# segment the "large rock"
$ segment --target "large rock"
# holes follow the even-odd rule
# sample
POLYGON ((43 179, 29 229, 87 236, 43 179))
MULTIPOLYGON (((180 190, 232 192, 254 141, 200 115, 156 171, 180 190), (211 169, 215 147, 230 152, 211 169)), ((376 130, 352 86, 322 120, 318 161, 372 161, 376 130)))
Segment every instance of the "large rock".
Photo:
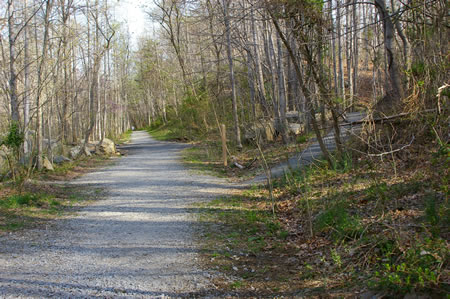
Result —
POLYGON ((43 148, 48 148, 50 145, 50 147, 52 151, 58 147, 58 143, 57 140, 52 139, 48 139, 44 138, 42 141, 43 145, 43 148))
POLYGON ((77 159, 80 154, 81 150, 81 146, 78 145, 73 147, 69 150, 69 154, 71 159, 77 159))
POLYGON ((286 112, 286 120, 290 123, 296 123, 301 122, 301 117, 300 119, 299 112, 297 111, 290 111, 286 112))
POLYGON ((113 141, 107 138, 104 138, 102 142, 99 145, 99 150, 103 153, 110 155, 114 154, 116 153, 116 149, 115 145, 113 141))
POLYGON ((56 164, 61 164, 65 162, 69 162, 72 161, 72 160, 62 155, 58 155, 53 158, 53 162, 56 164))
POLYGON ((273 141, 275 137, 276 133, 273 120, 270 120, 266 121, 261 121, 253 125, 249 128, 245 130, 244 137, 246 141, 254 140, 257 136, 261 136, 261 138, 265 141, 273 141))
POLYGON ((97 151, 97 147, 99 143, 99 141, 95 141, 93 142, 87 143, 86 146, 86 150, 90 152, 91 153, 95 153, 97 151))
POLYGON ((297 135, 301 134, 304 130, 304 125, 296 123, 289 123, 288 125, 288 129, 290 134, 297 135))
POLYGON ((51 171, 54 171, 53 165, 52 164, 47 157, 44 157, 43 160, 43 165, 42 165, 44 169, 51 171))

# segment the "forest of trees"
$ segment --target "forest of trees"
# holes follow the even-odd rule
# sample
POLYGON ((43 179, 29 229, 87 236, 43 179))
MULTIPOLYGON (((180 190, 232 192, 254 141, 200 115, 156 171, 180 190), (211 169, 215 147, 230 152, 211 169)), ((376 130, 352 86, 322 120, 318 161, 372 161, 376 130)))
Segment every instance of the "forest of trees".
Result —
MULTIPOLYGON (((335 131, 337 150, 342 151, 338 124, 348 112, 358 110, 382 116, 416 112, 431 109, 440 109, 436 100, 438 88, 448 83, 448 24, 445 1, 355 1, 244 1, 155 1, 156 8, 148 13, 149 17, 162 26, 156 37, 142 39, 137 52, 139 58, 134 108, 130 113, 133 120, 143 126, 159 118, 162 122, 177 121, 187 135, 203 134, 220 123, 226 123, 233 128, 234 145, 240 149, 242 142, 242 129, 269 120, 275 123, 275 128, 286 144, 289 140, 286 116, 295 111, 303 124, 303 131, 312 130, 319 140, 328 121, 335 131)), ((328 160, 327 149, 322 144, 322 150, 328 160)))
MULTIPOLYGON (((302 124, 302 133, 313 131, 320 141, 326 125, 334 128, 338 153, 342 150, 338 123, 344 119, 347 112, 362 111, 382 116, 436 109, 439 113, 444 108, 436 96, 438 89, 445 95, 448 78, 448 8, 446 0, 330 0, 266 1, 246 0, 150 0, 146 13, 157 29, 140 38, 136 47, 131 46, 131 38, 125 26, 115 19, 113 1, 97 0, 7 0, 1 6, 1 86, 0 131, 6 133, 14 127, 24 137, 20 152, 25 156, 31 154, 36 157, 37 168, 41 168, 42 158, 54 156, 53 139, 61 146, 57 148, 63 152, 68 144, 85 144, 89 141, 118 136, 132 126, 139 128, 171 123, 188 138, 219 130, 221 122, 233 129, 232 146, 241 149, 246 129, 272 121, 285 144, 290 141, 287 115, 296 114, 302 124)), ((327 160, 329 154, 321 142, 321 148, 327 160)))
POLYGON ((1 20, 1 90, 2 104, 0 110, 0 130, 5 133, 13 127, 18 129, 16 139, 23 140, 21 151, 25 158, 31 153, 35 159, 38 170, 42 167, 42 159, 45 155, 51 159, 55 153, 55 144, 58 144, 57 151, 67 151, 65 145, 85 143, 89 140, 102 140, 106 136, 118 136, 130 127, 127 109, 127 94, 126 89, 131 68, 130 50, 127 42, 128 36, 114 19, 108 1, 75 1, 71 0, 27 1, 8 0, 0 7, 3 16, 1 20))
MULTIPOLYGON (((449 98, 450 94, 449 9, 448 0, 140 0, 148 26, 140 37, 133 36, 116 7, 134 0, 2 0, 0 10, 0 233, 22 227, 25 220, 37 225, 67 209, 71 212, 80 187, 74 184, 59 201, 47 193, 65 193, 53 187, 56 178, 69 180, 110 160, 108 155, 87 156, 107 143, 113 145, 131 134, 131 129, 145 130, 160 140, 193 141, 194 145, 182 153, 189 170, 205 170, 246 183, 238 186, 227 181, 225 196, 199 206, 190 204, 200 192, 209 199, 222 190, 222 183, 195 183, 196 177, 185 181, 162 182, 184 167, 155 160, 178 157, 180 147, 173 147, 168 155, 148 155, 146 167, 121 167, 130 160, 124 157, 122 165, 105 174, 128 179, 114 187, 123 202, 89 211, 89 221, 77 221, 73 229, 94 222, 94 213, 103 213, 90 231, 94 232, 99 222, 116 227, 121 222, 126 232, 142 213, 142 226, 156 225, 155 233, 164 235, 163 226, 177 230, 186 212, 198 215, 207 232, 189 240, 186 253, 194 252, 192 243, 207 243, 198 262, 206 263, 205 268, 243 279, 218 282, 234 291, 242 287, 262 297, 291 296, 283 290, 315 289, 319 295, 331 288, 347 288, 350 282, 353 293, 367 287, 391 290, 393 299, 416 289, 448 294, 449 188, 449 98), (302 167, 289 167, 272 180, 271 167, 290 159, 302 167), (249 178, 257 176, 263 167, 268 186, 250 186, 249 178), (141 205, 129 209, 129 199, 152 203, 151 208, 141 205), (146 184, 155 178, 154 170, 166 174, 154 184, 146 184), (197 193, 187 194, 186 185, 193 186, 197 193), (349 124, 348 120, 358 113, 360 119, 349 124), (133 189, 156 197, 141 197, 133 189), (356 123, 357 134, 347 134, 356 123), (308 160, 302 155, 315 149, 308 160), (182 197, 190 199, 181 205, 182 197), (324 160, 316 160, 322 152, 324 160), (133 216, 118 216, 132 212, 133 216)), ((184 252, 168 233, 169 248, 122 247, 117 256, 130 252, 129 258, 163 253, 166 249, 178 255, 184 252)), ((123 146, 123 155, 129 154, 166 151, 172 145, 146 141, 138 146, 123 146)), ((94 242, 74 251, 110 255, 119 236, 91 251, 94 242)), ((25 243, 20 236, 13 248, 27 253, 41 246, 25 243)), ((44 285, 34 278, 28 282, 34 288, 56 287, 66 288, 65 284, 44 285)), ((85 184, 107 189, 115 182, 85 184)), ((389 297, 389 293, 369 294, 361 298, 389 297)), ((110 288, 94 285, 95 296, 110 288)), ((125 288, 111 288, 125 296, 132 285, 125 288)), ((144 268, 127 276, 147 276, 144 268)), ((169 279, 182 274, 175 274, 157 276, 169 279)), ((154 296, 136 289, 138 296, 154 296)), ((67 287, 85 289, 84 283, 67 287)), ((94 188, 91 197, 101 197, 94 188)), ((135 134, 139 143, 144 132, 135 134)), ((15 284, 8 277, 3 284, 15 284)), ((404 298, 432 298, 413 295, 404 298)), ((45 224, 45 242, 49 242, 45 224)), ((336 292, 333 297, 347 297, 336 292)), ((32 254, 33 261, 42 257, 32 254)))

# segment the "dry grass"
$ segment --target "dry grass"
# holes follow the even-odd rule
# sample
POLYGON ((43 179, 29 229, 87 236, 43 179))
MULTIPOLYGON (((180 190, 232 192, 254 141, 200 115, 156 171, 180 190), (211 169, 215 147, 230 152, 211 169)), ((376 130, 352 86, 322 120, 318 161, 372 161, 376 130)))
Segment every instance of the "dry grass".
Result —
MULTIPOLYGON (((204 241, 203 263, 205 268, 217 269, 231 277, 231 281, 215 281, 218 288, 234 292, 235 296, 250 297, 279 296, 316 296, 345 297, 354 296, 372 288, 382 293, 398 296, 413 291, 439 296, 448 292, 450 220, 448 198, 449 157, 432 137, 417 135, 417 142, 405 150, 381 159, 357 154, 336 169, 330 169, 323 165, 314 166, 306 171, 295 173, 275 182, 276 218, 271 217, 268 189, 256 189, 244 192, 238 199, 226 199, 210 203, 203 212, 208 223, 200 238, 204 241), (267 219, 277 227, 276 233, 269 233, 272 226, 267 219), (250 210, 257 218, 248 217, 250 210)), ((402 142, 400 129, 394 142, 402 142)))
POLYGON ((56 166, 54 172, 45 171, 40 173, 35 173, 24 185, 23 189, 20 193, 11 182, 4 182, 0 184, 0 233, 30 228, 46 224, 48 221, 60 218, 69 213, 101 197, 102 190, 98 189, 74 187, 66 184, 63 182, 72 180, 84 174, 113 163, 115 160, 105 156, 93 156, 91 157, 85 157, 75 161, 56 166))

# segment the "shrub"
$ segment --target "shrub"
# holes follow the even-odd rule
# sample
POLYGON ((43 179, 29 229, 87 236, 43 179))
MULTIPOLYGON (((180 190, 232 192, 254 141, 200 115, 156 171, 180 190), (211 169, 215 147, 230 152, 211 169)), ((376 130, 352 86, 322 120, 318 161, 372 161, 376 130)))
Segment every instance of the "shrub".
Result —
POLYGON ((318 215, 315 221, 315 226, 316 230, 322 232, 332 230, 332 235, 337 239, 352 239, 359 235, 362 231, 362 226, 358 218, 349 214, 348 210, 348 206, 342 202, 338 202, 333 205, 318 215))
POLYGON ((444 240, 436 240, 426 239, 425 241, 419 242, 404 252, 401 256, 396 258, 394 262, 383 263, 374 274, 369 284, 370 287, 388 291, 397 295, 401 295, 413 291, 444 290, 445 285, 443 279, 444 273, 443 265, 448 258, 449 252, 444 240))

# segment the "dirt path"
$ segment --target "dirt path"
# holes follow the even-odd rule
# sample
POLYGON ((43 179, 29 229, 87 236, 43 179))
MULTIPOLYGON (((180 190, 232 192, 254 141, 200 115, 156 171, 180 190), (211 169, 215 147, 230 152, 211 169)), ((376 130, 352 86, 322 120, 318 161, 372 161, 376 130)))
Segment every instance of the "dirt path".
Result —
POLYGON ((209 279, 212 274, 201 271, 196 265, 197 253, 191 237, 196 226, 193 209, 188 208, 190 203, 230 193, 233 188, 223 180, 207 176, 191 174, 178 160, 180 152, 186 145, 155 141, 143 132, 133 132, 132 143, 125 148, 130 152, 116 164, 78 179, 73 184, 101 186, 107 190, 107 198, 85 208, 79 213, 64 220, 58 221, 45 228, 10 234, 0 238, 0 297, 65 297, 146 297, 186 296, 191 297, 213 291, 209 279))

